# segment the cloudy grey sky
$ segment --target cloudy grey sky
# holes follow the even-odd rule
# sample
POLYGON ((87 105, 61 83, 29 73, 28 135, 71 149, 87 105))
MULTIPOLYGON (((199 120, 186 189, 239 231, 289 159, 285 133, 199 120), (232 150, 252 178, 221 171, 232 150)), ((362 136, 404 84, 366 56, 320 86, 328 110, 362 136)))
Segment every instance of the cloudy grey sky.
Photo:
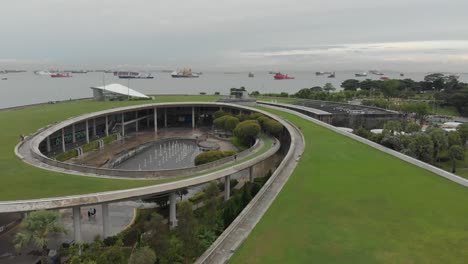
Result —
POLYGON ((272 69, 317 70, 323 68, 338 70, 349 69, 385 69, 423 71, 442 70, 462 72, 468 70, 468 0, 291 0, 287 1, 265 0, 180 0, 173 1, 148 0, 0 0, 0 65, 53 65, 102 66, 137 65, 158 68, 168 68, 188 66, 210 70, 217 69, 272 69))

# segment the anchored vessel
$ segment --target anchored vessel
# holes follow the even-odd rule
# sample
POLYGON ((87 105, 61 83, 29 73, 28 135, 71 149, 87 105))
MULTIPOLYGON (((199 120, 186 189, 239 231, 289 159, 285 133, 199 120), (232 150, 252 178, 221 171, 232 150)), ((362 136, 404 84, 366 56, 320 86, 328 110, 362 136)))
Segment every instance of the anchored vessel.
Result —
POLYGON ((367 72, 362 72, 364 73, 357 73, 356 72, 355 77, 367 77, 368 73, 367 75, 367 72))
POLYGON ((67 78, 72 77, 72 74, 71 73, 57 72, 58 73, 54 73, 50 75, 53 78, 67 78))
POLYGON ((174 78, 198 78, 199 76, 200 75, 191 71, 193 70, 189 69, 185 69, 185 68, 182 70, 178 70, 171 73, 171 76, 174 78))
POLYGON ((118 78, 123 79, 151 79, 155 78, 150 74, 146 74, 137 72, 131 72, 121 71, 117 71, 119 72, 114 72, 114 76, 118 76, 118 78))
POLYGON ((275 74, 274 79, 277 80, 293 79, 295 78, 290 76, 289 76, 286 74, 282 74, 278 72, 278 73, 275 74))

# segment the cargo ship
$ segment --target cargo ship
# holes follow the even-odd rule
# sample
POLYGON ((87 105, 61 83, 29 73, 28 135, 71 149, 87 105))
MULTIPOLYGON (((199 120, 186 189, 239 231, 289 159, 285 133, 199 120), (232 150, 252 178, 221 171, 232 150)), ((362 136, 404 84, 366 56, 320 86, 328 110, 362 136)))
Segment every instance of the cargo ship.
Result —
POLYGON ((178 70, 171 73, 171 76, 174 78, 198 78, 199 76, 200 75, 191 71, 193 70, 189 69, 184 69, 182 70, 178 70))
POLYGON ((150 74, 146 74, 137 72, 121 71, 116 71, 118 72, 114 72, 114 76, 116 76, 121 79, 153 79, 154 77, 150 74))
POLYGON ((70 73, 58 72, 56 73, 52 73, 50 76, 53 78, 68 78, 72 77, 72 74, 70 73))
POLYGON ((282 74, 278 72, 278 73, 275 74, 274 77, 275 80, 281 80, 290 79, 294 79, 294 77, 289 76, 286 74, 282 74))

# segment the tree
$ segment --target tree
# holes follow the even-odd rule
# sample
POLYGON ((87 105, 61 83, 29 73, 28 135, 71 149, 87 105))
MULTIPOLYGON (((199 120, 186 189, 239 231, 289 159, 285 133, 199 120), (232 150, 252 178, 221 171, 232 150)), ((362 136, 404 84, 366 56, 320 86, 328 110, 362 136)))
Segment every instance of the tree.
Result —
POLYGON ((434 147, 433 158, 434 160, 438 160, 439 153, 446 149, 448 147, 448 143, 447 138, 445 134, 445 131, 439 128, 435 128, 430 131, 431 140, 432 140, 434 147))
POLYGON ((224 123, 224 129, 232 132, 235 128, 240 122, 238 118, 231 116, 226 116, 224 123))
POLYGON ((456 171, 456 160, 464 160, 464 150, 461 146, 457 145, 454 145, 449 148, 449 156, 452 161, 452 173, 455 173, 456 171))
POLYGON ((418 159, 422 161, 430 163, 432 161, 433 153, 433 143, 431 139, 428 135, 424 134, 417 134, 414 138, 414 140, 410 145, 409 147, 411 151, 416 157, 418 159))
POLYGON ((256 96, 260 96, 260 92, 258 91, 254 91, 250 93, 250 95, 256 97, 256 96))
POLYGON ((251 145, 253 140, 257 137, 261 130, 259 123, 255 120, 249 120, 239 123, 237 126, 234 130, 234 134, 246 144, 247 144, 251 145))
POLYGON ((324 86, 323 90, 327 91, 329 93, 336 90, 336 88, 330 83, 326 83, 324 86))
POLYGON ((227 114, 226 112, 222 110, 219 110, 215 112, 214 111, 214 115, 215 119, 221 117, 225 115, 227 115, 227 114))
POLYGON ((397 120, 393 120, 386 122, 384 125, 384 130, 385 130, 389 131, 392 136, 393 134, 394 136, 395 132, 399 132, 403 130, 401 122, 397 120))
POLYGON ((304 88, 300 90, 295 94, 295 97, 307 99, 309 98, 311 91, 311 90, 307 88, 304 88))
POLYGON ((199 250, 198 229, 199 228, 197 220, 193 213, 193 204, 188 201, 183 201, 179 203, 178 210, 178 220, 177 233, 182 245, 183 250, 184 248, 183 255, 186 263, 192 262, 193 258, 197 256, 199 250))
POLYGON ((272 135, 278 136, 283 130, 284 128, 282 124, 275 120, 271 119, 270 119, 265 122, 264 122, 262 126, 264 127, 266 131, 272 135))
POLYGON ((164 218, 157 213, 152 213, 150 219, 144 223, 144 228, 145 232, 142 236, 143 240, 150 246, 158 252, 158 254, 162 257, 166 256, 169 246, 168 244, 169 240, 169 229, 168 225, 164 223, 164 218))
POLYGON ((225 123, 228 117, 229 119, 229 116, 228 115, 224 115, 224 116, 219 117, 213 120, 213 123, 215 127, 221 129, 225 129, 225 123))
POLYGON ((405 126, 404 132, 405 131, 407 133, 415 133, 420 131, 421 129, 420 125, 416 124, 418 123, 412 122, 408 122, 405 126))
POLYGON ((185 188, 178 189, 176 192, 176 193, 179 197, 181 201, 184 198, 182 197, 188 194, 188 190, 185 186, 185 188))
POLYGON ((167 264, 178 263, 182 263, 184 259, 183 258, 182 254, 183 250, 183 246, 181 240, 175 236, 171 236, 169 240, 169 248, 168 253, 166 258, 161 259, 161 263, 167 264))
POLYGON ((393 97, 397 95, 400 84, 399 80, 385 80, 380 86, 380 88, 385 97, 388 98, 393 97))
POLYGON ((156 255, 154 251, 151 248, 147 247, 140 247, 142 248, 137 248, 131 255, 128 261, 128 264, 150 264, 155 263, 156 259, 156 255))
POLYGON ((462 142, 462 146, 465 146, 468 139, 468 123, 465 123, 458 126, 457 131, 459 134, 462 142))
POLYGON ((41 210, 39 211, 31 212, 22 222, 19 226, 19 230, 14 239, 15 248, 19 250, 31 244, 32 244, 40 250, 42 251, 42 263, 47 263, 47 248, 49 240, 49 235, 57 234, 66 233, 64 226, 59 222, 60 218, 60 214, 58 212, 41 210))
POLYGON ((127 264, 127 260, 123 251, 122 252, 123 242, 119 239, 116 244, 110 247, 104 248, 104 250, 98 257, 96 262, 100 264, 127 264))
POLYGON ((448 143, 449 147, 453 146, 454 145, 462 145, 462 143, 461 138, 459 133, 455 131, 452 131, 448 133, 448 143))
POLYGON ((212 230, 217 231, 221 230, 222 228, 220 224, 220 218, 218 212, 219 201, 219 197, 220 191, 216 182, 212 181, 208 185, 205 190, 205 205, 203 209, 203 217, 202 221, 204 225, 208 228, 212 230))
POLYGON ((351 90, 356 91, 359 86, 359 81, 354 79, 347 79, 349 80, 345 80, 341 85, 342 88, 344 88, 344 90, 351 90))

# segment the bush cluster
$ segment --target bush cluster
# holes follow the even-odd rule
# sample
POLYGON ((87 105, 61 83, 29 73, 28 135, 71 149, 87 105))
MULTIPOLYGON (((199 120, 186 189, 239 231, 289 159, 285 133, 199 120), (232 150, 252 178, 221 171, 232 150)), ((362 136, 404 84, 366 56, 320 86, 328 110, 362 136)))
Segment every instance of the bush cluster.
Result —
POLYGON ((212 162, 217 160, 231 156, 235 154, 235 152, 233 151, 226 151, 214 150, 210 150, 212 151, 207 151, 200 154, 195 158, 195 165, 199 165, 212 162))

